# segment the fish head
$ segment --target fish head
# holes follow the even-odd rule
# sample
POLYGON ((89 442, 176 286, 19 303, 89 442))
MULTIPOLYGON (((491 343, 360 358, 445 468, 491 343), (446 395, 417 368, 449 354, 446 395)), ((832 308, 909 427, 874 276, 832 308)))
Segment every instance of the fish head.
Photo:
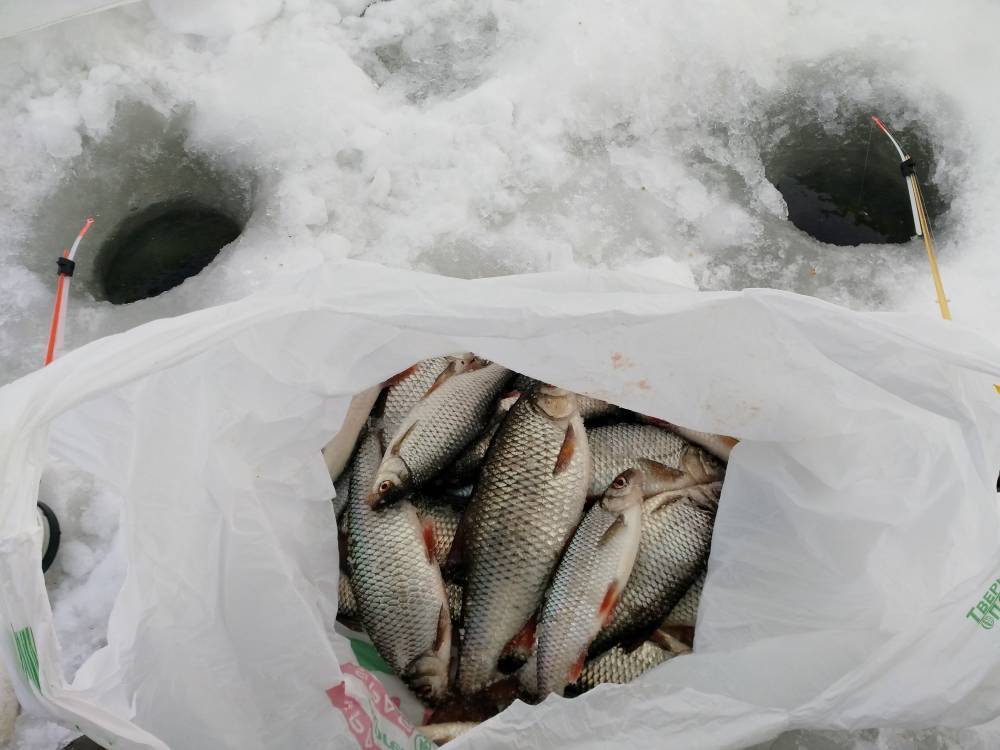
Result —
POLYGON ((551 419, 557 420, 569 418, 577 409, 576 397, 572 392, 549 384, 540 383, 532 395, 532 399, 536 406, 551 419))
POLYGON ((384 458, 377 471, 371 490, 365 500, 370 507, 377 508, 394 502, 400 499, 410 490, 411 482, 411 473, 405 462, 399 455, 391 453, 384 458))
POLYGON ((726 467, 720 460, 701 448, 690 444, 684 449, 680 461, 681 467, 694 479, 697 484, 711 483, 722 479, 726 467))
POLYGON ((602 508, 609 513, 621 513, 632 505, 641 503, 643 498, 643 472, 636 468, 629 468, 614 479, 605 492, 601 501, 602 508))

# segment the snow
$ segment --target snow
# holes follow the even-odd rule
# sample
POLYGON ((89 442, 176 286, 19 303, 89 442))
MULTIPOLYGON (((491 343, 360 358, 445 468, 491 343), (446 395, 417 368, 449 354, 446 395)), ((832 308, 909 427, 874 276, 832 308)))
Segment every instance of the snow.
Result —
MULTIPOLYGON (((639 1, 620 6, 600 0, 332 0, 153 0, 78 18, 0 41, 0 223, 4 228, 0 255, 0 384, 30 371, 41 362, 52 295, 54 258, 91 212, 98 220, 80 251, 81 272, 73 286, 68 347, 148 321, 241 297, 290 269, 344 255, 467 278, 581 266, 627 268, 672 283, 707 289, 769 286, 803 292, 855 308, 938 314, 921 244, 836 248, 814 241, 786 222, 783 198, 764 176, 765 156, 794 122, 819 121, 834 132, 842 119, 878 112, 891 126, 918 125, 936 149, 931 176, 951 207, 935 224, 942 273, 956 321, 996 337, 1000 297, 988 280, 1000 278, 1000 226, 994 217, 1000 196, 995 30, 1000 22, 1000 6, 984 0, 962 4, 801 0, 752 4, 639 1), (210 197, 246 221, 245 233, 200 274, 159 297, 118 307, 95 298, 96 282, 86 267, 104 236, 128 211, 182 188, 210 197)), ((102 644, 108 613, 124 575, 114 492, 64 466, 52 466, 41 491, 63 523, 64 548, 48 580, 68 675, 102 644)), ((893 748, 993 747, 1000 728, 993 729, 789 734, 769 747, 893 748)), ((0 34, 109 4, 61 0, 43 14, 39 3, 13 2, 0 34)), ((53 749, 70 735, 38 718, 21 717, 14 748, 53 749)))

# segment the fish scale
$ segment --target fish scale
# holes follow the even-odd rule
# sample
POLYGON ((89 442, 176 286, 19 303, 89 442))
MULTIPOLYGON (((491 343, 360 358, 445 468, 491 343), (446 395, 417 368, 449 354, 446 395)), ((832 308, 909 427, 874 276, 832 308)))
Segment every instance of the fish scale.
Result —
POLYGON ((606 600, 611 586, 624 586, 635 559, 641 528, 641 487, 636 487, 629 509, 622 512, 609 512, 600 503, 591 508, 574 534, 546 593, 539 620, 537 653, 539 694, 561 693, 566 684, 577 676, 570 673, 602 626, 602 608, 611 605, 606 600), (620 524, 623 518, 625 523, 608 533, 613 524, 620 524))
POLYGON ((705 566, 709 553, 715 514, 684 495, 656 508, 656 497, 644 502, 641 539, 635 564, 610 621, 595 639, 593 651, 597 652, 623 637, 657 625, 678 602, 705 566))
POLYGON ((414 366, 411 371, 387 389, 382 418, 382 426, 387 436, 394 436, 413 408, 431 387, 437 379, 453 362, 457 364, 463 359, 463 355, 435 357, 423 360, 414 366))
POLYGON ((634 464, 636 458, 646 458, 673 468, 680 468, 683 451, 689 444, 673 433, 652 425, 628 423, 618 423, 588 430, 588 438, 594 463, 593 477, 589 492, 590 496, 600 496, 616 476, 634 464))
POLYGON ((670 611, 667 617, 663 622, 662 626, 677 626, 696 627, 697 614, 700 603, 700 598, 706 577, 706 573, 703 569, 698 576, 679 601, 670 611))
POLYGON ((440 566, 447 561, 449 553, 463 515, 446 500, 416 492, 411 498, 411 502, 416 510, 421 522, 431 524, 434 534, 434 556, 440 566))
POLYGON ((458 674, 459 688, 466 696, 486 686, 494 676, 499 657, 504 647, 522 628, 537 609, 551 575, 568 539, 580 520, 590 480, 590 457, 585 432, 572 394, 538 385, 515 403, 490 446, 474 496, 469 504, 466 534, 468 571, 463 612, 465 629, 458 674), (573 451, 567 456, 563 445, 571 428, 573 451), (543 403, 549 411, 561 416, 553 417, 542 408, 543 403), (556 472, 561 455, 565 461, 556 472))
POLYGON ((371 509, 365 501, 365 488, 379 463, 381 453, 378 441, 371 433, 362 437, 353 469, 349 504, 348 557, 351 570, 351 581, 360 617, 366 631, 379 653, 403 679, 415 687, 424 686, 432 699, 441 695, 447 682, 448 657, 450 652, 450 620, 444 584, 436 561, 429 560, 420 522, 412 504, 405 499, 380 510, 371 509), (433 680, 423 673, 433 672, 433 680))
POLYGON ((574 692, 579 693, 589 690, 600 684, 625 684, 633 681, 654 667, 674 657, 676 654, 650 641, 645 641, 630 652, 621 646, 615 646, 587 662, 578 680, 574 685, 574 692))
POLYGON ((473 440, 481 433, 498 395, 511 376, 511 372, 499 365, 490 365, 469 368, 448 378, 423 397, 410 413, 390 442, 371 489, 384 483, 388 488, 379 502, 388 501, 431 480, 473 440))

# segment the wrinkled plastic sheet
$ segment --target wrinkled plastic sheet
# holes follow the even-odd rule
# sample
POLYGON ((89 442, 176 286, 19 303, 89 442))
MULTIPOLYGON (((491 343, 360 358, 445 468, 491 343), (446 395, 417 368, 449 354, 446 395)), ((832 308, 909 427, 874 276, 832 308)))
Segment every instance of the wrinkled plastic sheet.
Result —
POLYGON ((423 718, 416 702, 393 703, 400 689, 359 641, 348 641, 334 628, 338 565, 332 486, 318 449, 337 431, 352 395, 428 356, 469 349, 526 374, 694 428, 738 436, 722 495, 693 655, 672 660, 631 685, 601 687, 571 701, 551 696, 538 707, 518 703, 455 743, 455 748, 659 746, 737 749, 796 727, 969 726, 991 719, 1000 700, 1000 628, 992 628, 1000 559, 996 486, 1000 439, 1000 352, 961 325, 907 315, 858 313, 798 295, 766 290, 706 294, 612 272, 558 273, 464 281, 347 262, 314 268, 239 302, 149 324, 84 346, 46 368, 0 389, 0 615, 12 634, 0 647, 23 704, 120 748, 155 748, 424 747, 411 726, 423 718), (39 478, 51 455, 70 462, 120 490, 129 570, 109 623, 108 644, 66 682, 39 563, 40 533, 34 511, 39 478))

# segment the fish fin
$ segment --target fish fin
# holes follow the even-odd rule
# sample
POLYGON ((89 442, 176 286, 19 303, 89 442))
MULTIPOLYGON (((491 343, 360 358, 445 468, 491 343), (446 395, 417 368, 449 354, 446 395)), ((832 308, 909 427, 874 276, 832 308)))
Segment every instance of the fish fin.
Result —
POLYGON ((534 613, 526 624, 521 629, 508 643, 504 648, 498 661, 498 669, 505 674, 513 673, 527 661, 534 648, 535 637, 537 625, 537 617, 534 613))
POLYGON ((598 618, 602 627, 606 626, 610 621, 615 608, 618 602, 622 588, 618 581, 614 580, 608 586, 598 610, 598 618))
POLYGON ((420 363, 416 363, 386 380, 383 384, 383 387, 388 388, 397 385, 415 372, 420 363))
POLYGON ((588 651, 588 648, 585 647, 579 655, 577 659, 571 667, 567 675, 567 684, 572 684, 577 682, 583 670, 585 664, 588 651))
POLYGON ((468 513, 463 513, 458 525, 445 562, 442 568, 442 573, 448 580, 461 583, 465 581, 465 552, 468 521, 468 513))
POLYGON ((619 532, 625 528, 626 524, 623 515, 618 515, 605 531, 597 542, 597 546, 600 547, 611 541, 619 532))
POLYGON ((648 496, 672 489, 678 489, 685 486, 685 478, 687 485, 691 483, 687 472, 647 458, 637 458, 636 464, 643 474, 644 495, 648 496))
POLYGON ((682 452, 680 464, 693 479, 693 484, 707 483, 721 479, 725 470, 724 465, 710 453, 699 447, 688 445, 682 452))
POLYGON ((422 535, 428 562, 435 563, 436 536, 433 522, 428 519, 421 521, 422 535))
POLYGON ((640 415, 639 418, 641 422, 655 426, 672 431, 675 431, 675 425, 669 421, 658 418, 645 415, 640 415))
POLYGON ((399 455, 402 444, 411 433, 417 424, 416 420, 410 424, 402 435, 397 439, 393 440, 388 449, 388 453, 392 455, 399 455))
POLYGON ((570 423, 567 427, 563 442, 559 452, 553 472, 553 476, 557 476, 567 470, 575 453, 577 445, 577 438, 573 423, 570 423))
POLYGON ((665 509, 678 501, 688 496, 685 490, 673 490, 660 493, 645 499, 643 503, 644 509, 648 514, 656 513, 665 509))
POLYGON ((433 647, 434 652, 439 652, 450 635, 451 625, 450 613, 447 604, 443 604, 440 611, 435 641, 433 647))
POLYGON ((687 498, 697 506, 713 513, 717 511, 719 502, 721 496, 722 482, 715 482, 695 486, 687 489, 687 498))
POLYGON ((658 628, 648 639, 663 649, 678 654, 689 653, 692 649, 695 628, 687 626, 668 626, 658 628))

